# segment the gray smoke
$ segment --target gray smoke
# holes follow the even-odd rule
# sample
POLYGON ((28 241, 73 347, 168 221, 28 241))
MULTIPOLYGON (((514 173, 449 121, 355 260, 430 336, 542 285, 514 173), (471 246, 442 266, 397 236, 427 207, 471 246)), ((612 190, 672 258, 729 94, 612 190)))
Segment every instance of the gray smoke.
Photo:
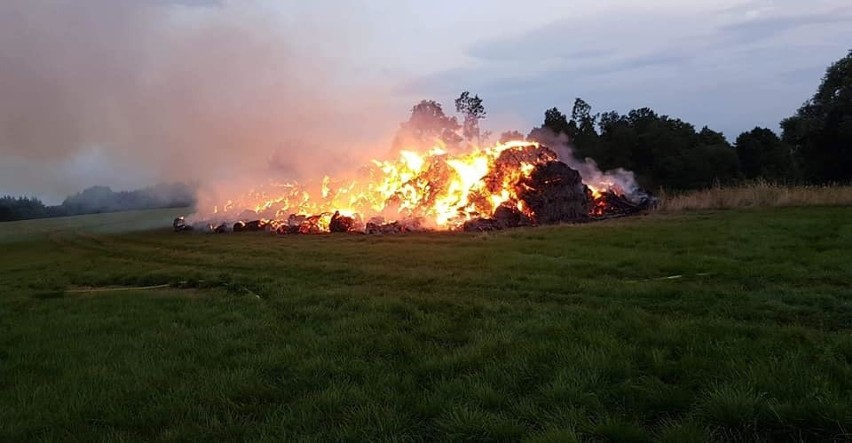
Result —
POLYGON ((387 140, 375 140, 375 134, 390 134, 395 123, 391 112, 383 113, 382 92, 368 85, 345 83, 329 48, 346 52, 347 39, 338 31, 322 24, 270 19, 276 13, 255 2, 132 0, 3 0, 0 9, 0 193, 33 194, 56 199, 97 183, 127 190, 164 181, 195 181, 220 184, 279 176, 296 179, 342 168, 371 156, 365 146, 387 146, 387 140))

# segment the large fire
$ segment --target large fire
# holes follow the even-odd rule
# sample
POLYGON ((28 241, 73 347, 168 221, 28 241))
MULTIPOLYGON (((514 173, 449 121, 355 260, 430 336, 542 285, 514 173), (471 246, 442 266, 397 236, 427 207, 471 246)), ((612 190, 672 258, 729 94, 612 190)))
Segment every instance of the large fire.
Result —
MULTIPOLYGON (((438 146, 424 153, 401 151, 396 161, 373 161, 371 165, 359 170, 355 177, 347 180, 334 180, 327 176, 320 183, 303 185, 292 182, 268 185, 212 208, 212 219, 223 221, 254 220, 253 228, 271 229, 283 233, 313 233, 335 231, 363 231, 390 225, 401 230, 414 229, 456 230, 475 220, 489 219, 497 214, 509 214, 522 224, 538 224, 540 214, 528 204, 539 186, 559 179, 534 177, 536 169, 549 164, 559 163, 556 152, 532 142, 510 142, 491 147, 474 149, 467 153, 451 154, 438 146)), ((605 214, 608 195, 620 195, 621 191, 606 183, 586 183, 580 192, 585 215, 594 217, 605 214)), ((242 229, 246 224, 238 221, 233 230, 242 229)))

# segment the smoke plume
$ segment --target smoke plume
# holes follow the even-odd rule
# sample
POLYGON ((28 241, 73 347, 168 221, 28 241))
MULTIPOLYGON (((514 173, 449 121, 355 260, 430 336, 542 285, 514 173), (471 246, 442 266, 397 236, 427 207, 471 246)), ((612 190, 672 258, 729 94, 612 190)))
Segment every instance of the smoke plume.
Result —
POLYGON ((396 124, 384 110, 382 90, 344 77, 334 54, 348 52, 346 30, 317 21, 304 23, 255 2, 132 0, 4 0, 0 5, 0 193, 32 193, 56 199, 98 183, 126 189, 175 180, 226 183, 251 177, 262 180, 271 175, 294 179, 330 172, 376 154, 365 150, 365 146, 387 146, 387 140, 376 140, 376 135, 387 136, 396 124))
POLYGON ((558 156, 559 160, 563 162, 580 173, 584 183, 598 190, 612 189, 623 193, 629 197, 638 198, 646 196, 646 192, 639 188, 633 172, 622 168, 602 172, 593 158, 579 158, 576 154, 573 146, 568 136, 563 133, 557 134, 545 127, 534 128, 531 138, 551 148, 558 156))

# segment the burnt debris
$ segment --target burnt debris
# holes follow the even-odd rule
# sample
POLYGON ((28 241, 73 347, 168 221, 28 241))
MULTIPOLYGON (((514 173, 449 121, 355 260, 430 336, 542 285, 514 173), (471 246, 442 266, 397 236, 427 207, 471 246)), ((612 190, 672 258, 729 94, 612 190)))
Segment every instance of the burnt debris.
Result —
POLYGON ((629 216, 654 208, 657 204, 657 199, 649 194, 642 191, 635 192, 632 199, 611 191, 606 191, 597 196, 589 195, 593 203, 593 207, 589 217, 595 220, 599 220, 629 216))
POLYGON ((175 232, 193 231, 193 227, 185 223, 185 218, 181 216, 174 219, 173 222, 173 228, 175 232))
POLYGON ((269 223, 264 220, 254 220, 246 222, 241 221, 235 222, 232 228, 233 232, 252 232, 265 231, 269 223))
POLYGON ((370 234, 394 234, 412 232, 420 232, 428 230, 423 227, 421 218, 412 218, 390 222, 386 222, 382 217, 373 217, 366 225, 365 233, 370 234))

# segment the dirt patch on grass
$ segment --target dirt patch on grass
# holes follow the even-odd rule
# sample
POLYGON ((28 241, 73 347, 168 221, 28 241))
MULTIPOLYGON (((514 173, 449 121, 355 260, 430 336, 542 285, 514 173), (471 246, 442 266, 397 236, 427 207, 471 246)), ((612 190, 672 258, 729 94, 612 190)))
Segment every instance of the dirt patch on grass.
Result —
POLYGON ((70 297, 77 298, 89 298, 110 295, 118 295, 143 294, 150 297, 179 297, 198 298, 209 296, 211 291, 198 288, 186 287, 178 287, 168 284, 163 285, 141 286, 79 286, 75 285, 67 287, 63 290, 45 291, 35 295, 35 298, 44 299, 70 297))

